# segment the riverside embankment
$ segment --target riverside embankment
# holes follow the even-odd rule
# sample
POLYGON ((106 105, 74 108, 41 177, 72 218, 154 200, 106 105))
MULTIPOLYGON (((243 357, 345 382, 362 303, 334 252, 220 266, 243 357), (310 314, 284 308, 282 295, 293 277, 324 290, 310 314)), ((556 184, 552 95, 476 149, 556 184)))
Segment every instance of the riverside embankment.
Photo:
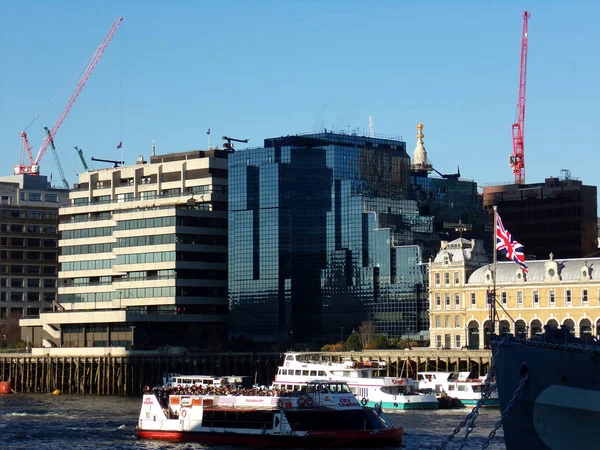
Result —
MULTIPOLYGON (((217 376, 224 375, 251 375, 258 384, 270 385, 283 359, 283 353, 219 353, 197 352, 177 347, 148 351, 131 351, 121 348, 54 348, 50 349, 36 348, 29 352, 0 354, 0 381, 10 381, 15 392, 26 393, 48 393, 58 389, 64 393, 112 395, 139 395, 145 386, 161 384, 164 373, 204 374, 217 376)), ((413 376, 420 371, 431 370, 439 371, 454 370, 474 372, 479 375, 486 374, 491 358, 490 350, 443 350, 419 347, 408 350, 373 350, 354 352, 331 352, 323 355, 333 361, 341 361, 348 358, 358 361, 373 360, 386 362, 384 374, 388 376, 413 376)))

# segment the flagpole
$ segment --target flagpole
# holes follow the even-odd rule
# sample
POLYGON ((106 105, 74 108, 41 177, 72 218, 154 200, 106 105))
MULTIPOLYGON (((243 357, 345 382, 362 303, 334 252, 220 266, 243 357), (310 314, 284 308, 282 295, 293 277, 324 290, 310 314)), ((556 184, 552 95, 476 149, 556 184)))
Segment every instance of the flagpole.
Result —
POLYGON ((492 275, 493 285, 492 289, 493 301, 490 308, 491 320, 491 333, 493 334, 495 331, 495 315, 496 287, 497 265, 497 226, 498 222, 497 211, 497 207, 495 204, 493 207, 493 228, 494 232, 493 243, 493 273, 492 275))
POLYGON ((207 134, 208 134, 208 150, 210 150, 211 146, 211 138, 210 127, 207 134))

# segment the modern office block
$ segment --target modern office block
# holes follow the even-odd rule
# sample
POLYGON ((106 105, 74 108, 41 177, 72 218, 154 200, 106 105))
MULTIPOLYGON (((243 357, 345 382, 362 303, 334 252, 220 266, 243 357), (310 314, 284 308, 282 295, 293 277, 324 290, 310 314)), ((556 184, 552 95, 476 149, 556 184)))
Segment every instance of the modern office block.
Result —
POLYGON ((20 321, 23 327, 42 327, 41 341, 44 346, 154 348, 167 345, 182 345, 201 348, 217 348, 227 334, 227 151, 211 150, 152 156, 149 164, 140 159, 137 165, 96 170, 83 173, 69 196, 70 205, 60 209, 60 238, 59 308, 51 314, 42 314, 37 321, 20 321))
POLYGON ((330 342, 346 337, 364 321, 372 321, 378 333, 393 337, 426 337, 429 327, 426 268, 421 262, 436 250, 431 243, 456 231, 457 227, 472 218, 477 232, 482 232, 485 223, 475 182, 463 182, 458 177, 430 179, 426 164, 414 167, 406 151, 406 144, 401 139, 326 132, 266 139, 262 148, 245 149, 231 154, 229 160, 229 294, 231 314, 231 334, 245 336, 261 342, 285 343, 330 342))
POLYGON ((67 203, 68 191, 52 188, 45 176, 21 175, 0 177, 0 339, 9 341, 20 339, 19 319, 26 317, 38 317, 40 313, 52 309, 52 304, 56 300, 58 263, 58 207, 67 203))
POLYGON ((551 252, 558 258, 581 258, 595 256, 599 253, 598 241, 597 186, 584 185, 581 181, 571 178, 570 172, 565 170, 561 178, 555 177, 548 178, 542 183, 532 183, 521 185, 510 185, 488 186, 483 188, 484 207, 492 218, 492 207, 496 206, 506 228, 509 229, 514 238, 524 245, 524 251, 528 259, 547 259, 551 252))

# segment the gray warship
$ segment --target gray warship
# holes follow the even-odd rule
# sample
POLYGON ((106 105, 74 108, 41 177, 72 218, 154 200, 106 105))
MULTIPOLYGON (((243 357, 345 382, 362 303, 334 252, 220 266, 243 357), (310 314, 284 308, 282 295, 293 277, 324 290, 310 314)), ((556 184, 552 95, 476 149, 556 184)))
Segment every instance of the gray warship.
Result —
POLYGON ((600 439, 600 343, 594 338, 583 339, 574 337, 568 329, 547 327, 542 335, 530 339, 518 338, 508 335, 494 338, 492 342, 497 386, 503 418, 503 428, 507 450, 568 449, 598 448, 600 439))

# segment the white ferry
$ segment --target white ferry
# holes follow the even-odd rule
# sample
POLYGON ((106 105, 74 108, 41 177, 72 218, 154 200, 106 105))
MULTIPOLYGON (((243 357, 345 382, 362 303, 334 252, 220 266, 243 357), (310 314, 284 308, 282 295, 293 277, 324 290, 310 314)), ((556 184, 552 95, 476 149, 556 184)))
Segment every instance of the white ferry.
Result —
POLYGON ((283 366, 279 366, 272 387, 287 389, 299 389, 310 380, 316 379, 345 381, 362 405, 369 406, 379 406, 385 409, 394 409, 398 410, 411 409, 438 409, 438 401, 435 394, 418 392, 418 384, 413 380, 409 378, 387 377, 377 376, 380 370, 385 369, 385 362, 374 361, 358 362, 349 360, 342 363, 337 363, 325 361, 322 353, 300 353, 294 352, 285 354, 283 366))
POLYGON ((289 448, 331 448, 401 446, 402 442, 403 428, 393 426, 381 409, 366 408, 360 405, 346 383, 334 381, 311 381, 306 384, 306 391, 280 396, 259 395, 260 390, 256 390, 257 395, 227 396, 170 395, 166 404, 160 404, 159 399, 153 394, 144 395, 136 433, 138 438, 177 441, 228 444, 243 444, 258 448, 266 447, 289 448))
POLYGON ((223 386, 227 385, 236 387, 249 388, 253 386, 253 379, 249 376, 238 376, 234 375, 217 377, 209 375, 184 375, 176 373, 168 373, 163 375, 163 383, 162 387, 168 388, 183 387, 190 387, 195 386, 199 387, 216 386, 223 386))
MULTIPOLYGON (((435 393, 438 397, 446 397, 457 400, 459 404, 456 406, 475 407, 481 398, 481 394, 485 386, 485 378, 473 379, 469 378, 470 372, 426 372, 418 372, 417 380, 420 390, 430 390, 435 393)), ((483 407, 499 407, 499 400, 497 391, 494 391, 488 399, 484 402, 483 407)))

